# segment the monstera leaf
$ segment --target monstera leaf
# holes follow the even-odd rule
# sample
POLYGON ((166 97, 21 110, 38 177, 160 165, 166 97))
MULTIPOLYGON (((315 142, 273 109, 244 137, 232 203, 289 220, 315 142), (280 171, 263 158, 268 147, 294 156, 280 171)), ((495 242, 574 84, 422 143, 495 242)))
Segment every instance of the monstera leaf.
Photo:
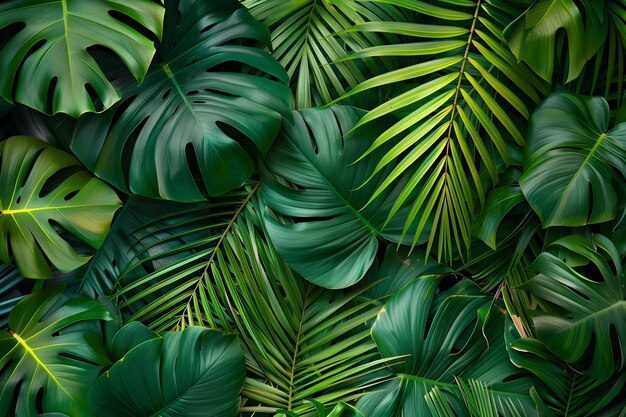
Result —
POLYGON ((78 254, 60 234, 58 226, 97 249, 105 237, 114 213, 121 204, 117 194, 104 183, 88 174, 72 156, 31 137, 15 136, 0 143, 0 261, 9 262, 12 254, 21 273, 27 278, 51 278, 53 274, 47 260, 62 272, 74 270, 86 262, 90 257, 78 254))
POLYGON ((96 300, 84 298, 69 298, 62 293, 62 289, 58 288, 33 293, 18 303, 9 316, 9 331, 0 333, 0 415, 7 416, 36 417, 40 415, 59 415, 53 413, 63 413, 71 416, 92 417, 87 405, 87 392, 91 384, 109 362, 99 334, 100 328, 98 321, 111 318, 105 308, 96 300))
POLYGON ((287 72, 266 52, 249 44, 269 45, 269 33, 266 27, 257 21, 235 0, 213 1, 187 0, 167 0, 166 5, 164 40, 157 48, 158 57, 140 87, 130 80, 122 90, 123 100, 104 115, 82 118, 70 143, 71 150, 98 176, 126 191, 145 196, 186 202, 202 200, 240 187, 254 171, 253 153, 266 155, 281 124, 281 114, 289 115, 289 93, 287 72))
POLYGON ((322 110, 311 109, 293 113, 294 122, 286 122, 282 131, 266 162, 269 171, 262 183, 262 195, 271 212, 266 213, 266 222, 271 240, 290 266, 309 281, 327 288, 343 288, 353 284, 362 278, 372 263, 378 248, 378 238, 383 237, 395 242, 399 242, 404 222, 403 212, 386 224, 386 219, 400 190, 391 187, 367 205, 374 191, 391 169, 381 171, 364 186, 359 188, 365 178, 370 177, 383 153, 375 152, 365 159, 353 164, 380 133, 380 129, 370 127, 351 132, 356 123, 365 113, 352 107, 333 106, 322 110), (272 214, 277 213, 282 219, 272 214))
POLYGON ((138 417, 160 416, 181 417, 233 417, 237 415, 240 400, 238 395, 245 381, 245 365, 243 353, 236 337, 198 327, 190 327, 181 332, 169 332, 160 337, 135 324, 132 329, 122 328, 113 341, 113 350, 119 350, 138 343, 96 381, 89 392, 89 405, 98 416, 138 417))
POLYGON ((13 34, 0 48, 0 95, 10 101, 15 100, 43 112, 53 113, 62 112, 76 117, 85 112, 94 112, 96 102, 106 109, 119 100, 120 96, 91 54, 90 47, 104 47, 119 56, 138 83, 142 80, 155 52, 152 40, 143 35, 132 26, 137 25, 156 36, 161 37, 164 9, 159 3, 149 0, 135 0, 131 2, 119 0, 60 0, 56 1, 38 0, 11 0, 0 3, 0 29, 10 29, 13 34), (47 103, 49 94, 52 98, 51 105, 47 103), (15 97, 11 95, 15 88, 15 97))
POLYGON ((524 173, 519 180, 522 192, 545 226, 578 226, 609 221, 616 216, 617 202, 616 184, 623 182, 626 169, 626 123, 621 123, 608 131, 609 109, 606 100, 600 97, 582 97, 567 93, 554 93, 540 105, 531 118, 528 133, 528 141, 524 166, 524 173))
POLYGON ((583 0, 585 8, 581 10, 575 0, 538 0, 529 9, 506 28, 504 35, 511 50, 519 60, 526 62, 534 71, 544 79, 548 81, 552 80, 554 66, 555 48, 557 44, 557 32, 563 29, 567 35, 568 52, 567 57, 567 73, 566 82, 572 81, 579 75, 588 59, 594 55, 602 45, 608 33, 607 0, 583 0), (586 9, 586 22, 583 21, 583 14, 586 9))
POLYGON ((557 307, 556 311, 551 312, 535 311, 534 322, 538 337, 559 357, 571 363, 581 361, 587 353, 591 356, 585 373, 601 379, 606 379, 623 366, 623 359, 626 354, 626 283, 619 254, 613 244, 602 235, 594 235, 592 243, 577 234, 556 240, 551 246, 562 247, 588 258, 599 273, 586 277, 549 252, 544 252, 537 258, 532 267, 538 274, 526 284, 525 288, 536 297, 557 307), (605 259, 603 255, 607 255, 611 262, 605 259))
POLYGON ((368 417, 430 416, 433 399, 442 400, 446 405, 442 407, 457 416, 470 416, 470 404, 465 404, 463 394, 466 390, 461 380, 481 385, 495 398, 497 409, 503 415, 536 415, 528 390, 532 380, 524 373, 510 363, 503 341, 504 316, 496 310, 489 312, 491 297, 482 293, 476 285, 465 279, 446 291, 439 291, 441 278, 433 276, 423 276, 415 280, 391 298, 380 313, 372 328, 372 335, 383 357, 390 358, 394 378, 384 385, 373 388, 358 401, 356 408, 368 417))
POLYGON ((617 374, 605 381, 581 374, 573 369, 558 356, 548 350, 544 344, 538 340, 529 338, 514 339, 507 334, 507 346, 511 360, 516 366, 527 369, 539 378, 537 385, 531 387, 530 393, 542 416, 549 417, 606 417, 623 416, 626 411, 626 398, 623 394, 626 383, 626 373, 622 372, 617 374))

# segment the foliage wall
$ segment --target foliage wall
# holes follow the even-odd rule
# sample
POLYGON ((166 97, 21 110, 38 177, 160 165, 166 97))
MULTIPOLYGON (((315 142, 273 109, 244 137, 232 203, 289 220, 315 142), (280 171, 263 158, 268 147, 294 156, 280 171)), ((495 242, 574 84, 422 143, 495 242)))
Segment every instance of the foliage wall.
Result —
POLYGON ((626 417, 626 111, 625 90, 626 0, 3 0, 0 9, 0 417, 211 417, 292 416, 299 417, 548 416, 626 417))

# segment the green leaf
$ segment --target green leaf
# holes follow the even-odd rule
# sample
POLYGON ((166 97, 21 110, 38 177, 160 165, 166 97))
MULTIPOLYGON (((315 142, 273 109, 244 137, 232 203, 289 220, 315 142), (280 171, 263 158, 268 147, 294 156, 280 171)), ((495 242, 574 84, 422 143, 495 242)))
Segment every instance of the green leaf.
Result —
MULTIPOLYGON (((240 400, 239 393, 244 384, 245 374, 244 356, 236 337, 197 327, 190 327, 181 332, 169 332, 160 337, 145 340, 127 353, 93 384, 89 392, 89 405, 97 416, 142 417, 158 416, 185 417, 233 417, 237 415, 240 400)), ((142 331, 136 326, 137 331, 142 331)))
POLYGON ((380 313, 372 328, 372 335, 383 357, 403 359, 391 361, 390 366, 396 377, 384 385, 373 388, 355 405, 363 414, 370 417, 421 416, 438 415, 431 413, 432 401, 445 401, 445 406, 437 408, 459 416, 471 415, 454 377, 474 380, 491 390, 495 398, 498 410, 503 415, 512 415, 509 410, 515 410, 525 416, 537 415, 534 411, 528 391, 532 380, 509 362, 503 339, 503 315, 496 310, 489 312, 492 297, 480 293, 480 289, 465 279, 447 290, 439 291, 441 277, 423 276, 415 280, 391 298, 380 313))
POLYGON ((604 381, 582 374, 574 370, 558 356, 548 350, 544 344, 535 339, 525 338, 513 340, 507 334, 507 344, 512 362, 517 366, 527 369, 538 377, 541 382, 531 388, 530 393, 543 416, 550 417, 615 417, 626 407, 626 398, 622 394, 626 385, 626 373, 622 372, 617 374, 608 380, 604 381))
POLYGON ((246 0, 242 2, 255 18, 268 25, 272 34, 272 54, 288 72, 295 97, 295 107, 299 109, 325 104, 345 93, 347 88, 355 86, 383 69, 391 69, 394 63, 387 59, 380 61, 366 59, 361 62, 350 62, 340 61, 351 51, 382 45, 388 40, 394 41, 397 37, 388 35, 378 36, 372 33, 356 32, 351 29, 353 25, 373 21, 387 20, 400 21, 407 19, 397 8, 388 5, 350 0, 302 0, 287 2, 280 0, 246 0))
POLYGON ((404 203, 413 204, 406 218, 404 233, 417 222, 416 237, 421 235, 427 220, 432 223, 426 252, 436 251, 438 260, 450 261, 459 253, 469 248, 474 214, 484 202, 487 189, 498 182, 498 162, 510 163, 507 141, 524 145, 523 129, 529 113, 528 107, 549 91, 546 84, 524 64, 519 64, 512 53, 503 45, 502 29, 519 15, 530 2, 472 1, 444 1, 445 7, 421 1, 376 0, 382 3, 420 12, 419 22, 406 23, 401 26, 378 24, 356 26, 353 30, 400 33, 408 37, 407 41, 380 48, 367 48, 348 55, 347 59, 393 54, 400 63, 405 55, 411 55, 410 64, 362 82, 338 100, 372 88, 404 82, 392 96, 367 113, 356 125, 373 125, 379 117, 391 113, 399 115, 401 119, 387 128, 362 155, 368 155, 384 145, 390 146, 379 159, 376 171, 392 165, 393 169, 375 188, 373 197, 392 186, 402 174, 411 175, 388 213, 390 219, 404 203), (480 173, 486 169, 489 179, 482 178, 480 173))
POLYGON ((8 322, 8 318, 9 314, 15 306, 24 296, 19 290, 18 286, 24 281, 24 277, 20 274, 14 266, 7 264, 0 263, 0 329, 5 329, 8 322))
POLYGON ((43 413, 64 413, 70 416, 93 417, 87 406, 86 394, 91 384, 98 376, 103 368, 110 364, 101 341, 99 321, 111 319, 106 310, 98 301, 84 298, 70 298, 62 294, 62 287, 33 293, 18 303, 11 313, 9 319, 9 332, 0 332, 0 414, 8 416, 36 417, 43 413))
POLYGON ((600 97, 582 97, 567 93, 555 93, 543 102, 534 113, 530 122, 523 174, 519 181, 524 195, 545 226, 578 226, 609 221, 616 216, 617 200, 616 184, 624 181, 626 169, 626 123, 622 123, 608 131, 609 111, 607 101, 600 97))
POLYGON ((595 53, 602 43, 602 39, 595 39, 592 33, 586 31, 581 12, 573 0, 539 0, 505 29, 504 35, 511 50, 519 60, 526 62, 532 69, 546 81, 551 81, 553 76, 556 36, 557 31, 562 28, 566 31, 568 44, 567 67, 567 73, 566 82, 570 82, 578 76, 588 59, 595 53))
POLYGON ((62 272, 72 271, 89 260, 89 256, 78 254, 61 234, 58 227, 83 241, 93 248, 98 248, 106 236, 112 217, 121 204, 117 194, 103 182, 93 177, 70 155, 31 137, 16 136, 0 142, 0 260, 10 263, 12 253, 21 274, 29 278, 52 278, 52 272, 49 263, 62 272))
POLYGON ((580 236, 572 235, 558 240, 551 245, 563 247, 589 259, 599 272, 592 277, 585 277, 560 259, 548 252, 542 253, 531 266, 538 274, 526 284, 525 288, 540 300, 551 303, 558 309, 552 312, 536 311, 533 319, 538 337, 560 358, 575 365, 589 354, 589 361, 580 365, 589 375, 605 380, 623 367, 623 358, 626 353, 626 282, 619 255, 614 245, 602 235, 595 235, 592 243, 580 236), (602 257, 607 254, 610 262, 602 257))
POLYGON ((384 180, 389 168, 378 174, 373 170, 384 152, 371 153, 366 159, 354 163, 381 130, 371 127, 350 132, 364 112, 351 107, 334 106, 326 109, 309 109, 294 113, 292 122, 286 122, 266 162, 269 173, 264 176, 262 183, 262 196, 269 209, 265 217, 270 238, 278 251, 292 268, 306 279, 325 288, 345 288, 355 283, 363 277, 372 263, 378 248, 378 238, 383 237, 395 242, 400 242, 404 219, 399 215, 386 224, 386 217, 398 194, 398 189, 388 189, 373 201, 367 204, 377 186, 384 180), (359 187, 364 178, 373 178, 363 187, 359 187))
POLYGON ((95 112, 98 106, 106 109, 120 99, 119 93, 93 57, 90 48, 103 47, 117 55, 128 69, 136 82, 142 82, 155 51, 152 41, 133 27, 137 25, 154 36, 161 38, 164 10, 161 5, 151 0, 135 0, 131 2, 116 0, 97 0, 86 2, 71 0, 8 0, 0 4, 0 28, 10 27, 16 30, 0 49, 0 66, 4 69, 0 74, 0 95, 9 101, 13 100, 47 113, 65 113, 75 117, 87 112, 95 112), (48 104, 49 94, 53 100, 48 104))
POLYGON ((256 46, 270 43, 268 29, 256 20, 235 0, 212 2, 193 0, 167 0, 163 42, 157 48, 157 57, 142 84, 138 86, 131 80, 126 80, 122 89, 123 100, 103 115, 89 115, 80 120, 69 145, 72 150, 96 175, 128 193, 183 202, 204 200, 209 196, 220 195, 243 185, 250 177, 254 169, 254 156, 258 153, 262 156, 266 155, 280 126, 282 114, 289 115, 289 92, 286 72, 268 53, 256 46))

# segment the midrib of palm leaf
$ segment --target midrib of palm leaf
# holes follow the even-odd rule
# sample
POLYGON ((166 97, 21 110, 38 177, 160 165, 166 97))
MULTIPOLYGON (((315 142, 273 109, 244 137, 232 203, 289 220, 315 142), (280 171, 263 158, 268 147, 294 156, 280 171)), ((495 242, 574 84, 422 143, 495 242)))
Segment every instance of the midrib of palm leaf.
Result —
MULTIPOLYGON (((401 51, 416 56, 417 64, 373 78, 357 86, 340 99, 374 87, 411 80, 419 80, 419 85, 370 111, 355 128, 395 111, 404 110, 406 114, 377 139, 363 157, 389 141, 395 143, 375 169, 377 173, 399 156, 401 160, 371 196, 370 202, 406 172, 413 174, 388 215, 388 222, 410 197, 414 202, 405 224, 405 234, 418 222, 412 245, 416 243, 429 218, 434 220, 428 241, 427 253, 436 247, 439 260, 451 261, 455 251, 461 254, 469 247, 476 202, 484 205, 486 187, 480 171, 483 164, 492 186, 498 182, 497 155, 508 165, 509 158, 505 135, 500 133, 501 127, 521 146, 524 142, 520 130, 503 105, 508 105, 521 119, 527 119, 529 114, 526 102, 537 102, 548 89, 529 69, 518 63, 513 56, 502 44, 501 24, 492 22, 486 8, 495 7, 479 0, 472 7, 472 13, 458 12, 423 2, 411 4, 398 0, 376 0, 402 7, 421 7, 421 13, 431 13, 442 19, 448 18, 455 26, 433 25, 430 34, 427 25, 416 24, 415 29, 426 42, 420 41, 401 51), (454 53, 459 47, 459 33, 463 33, 463 50, 454 53), (458 26, 457 19, 467 24, 458 26), (458 41, 443 40, 439 38, 452 38, 458 41), (417 196, 411 192, 417 188, 417 196)), ((397 56, 397 45, 387 45, 380 48, 370 48, 348 57, 377 56, 397 56)), ((373 23, 353 30, 383 32, 390 27, 373 23)))
MULTIPOLYGON (((207 291, 204 281, 209 269, 214 262, 219 251, 222 250, 223 245, 227 236, 230 232, 239 217, 259 188, 261 183, 257 183, 253 188, 237 210, 225 229, 215 246, 211 255, 200 275, 196 279, 194 287, 191 292, 191 296, 186 306, 180 315, 180 317, 177 323, 174 327, 174 330, 181 330, 185 328, 187 324, 191 326, 195 324, 191 317, 192 297, 196 296, 199 290, 207 291)), ((200 317, 196 319, 198 320, 200 325, 204 320, 200 317)))

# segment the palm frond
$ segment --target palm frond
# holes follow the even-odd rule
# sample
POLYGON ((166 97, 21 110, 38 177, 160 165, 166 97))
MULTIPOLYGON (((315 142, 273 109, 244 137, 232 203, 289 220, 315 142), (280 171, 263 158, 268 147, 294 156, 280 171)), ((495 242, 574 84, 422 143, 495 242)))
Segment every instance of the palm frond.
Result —
MULTIPOLYGON (((255 17, 269 26, 272 35, 273 55, 286 69, 292 81, 292 86, 295 92, 295 104, 297 109, 326 104, 346 92, 346 86, 353 87, 362 82, 370 75, 380 73, 379 64, 390 70, 392 63, 387 58, 378 63, 371 58, 365 59, 361 63, 352 62, 336 62, 345 57, 352 51, 382 45, 384 37, 371 33, 349 33, 345 31, 356 24, 372 21, 401 21, 405 19, 401 11, 390 5, 367 1, 349 0, 300 0, 286 2, 282 0, 244 0, 243 3, 255 17)), ((394 34, 389 34, 392 40, 397 39, 394 34)))
POLYGON ((377 167, 378 172, 400 155, 401 161, 373 195, 372 200, 406 171, 412 172, 412 177, 396 204, 396 210, 408 198, 412 189, 417 188, 419 192, 406 223, 406 231, 420 211, 434 220, 427 251, 435 249, 440 259, 450 260, 456 251, 461 252, 470 245, 471 227, 477 206, 484 204, 487 189, 498 182, 498 164, 511 162, 507 143, 524 144, 523 129, 531 109, 548 91, 547 84, 523 64, 519 64, 513 55, 503 44, 502 29, 522 11, 527 2, 477 1, 438 1, 432 2, 393 0, 378 0, 379 3, 389 4, 419 13, 418 23, 411 23, 398 27, 378 23, 356 26, 353 30, 361 32, 401 32, 416 38, 416 42, 387 45, 363 50, 348 57, 411 56, 413 64, 363 82, 343 97, 378 86, 410 81, 415 83, 413 87, 375 108, 362 118, 357 126, 372 122, 389 113, 396 113, 401 119, 378 138, 364 156, 391 140, 394 145, 377 167))

